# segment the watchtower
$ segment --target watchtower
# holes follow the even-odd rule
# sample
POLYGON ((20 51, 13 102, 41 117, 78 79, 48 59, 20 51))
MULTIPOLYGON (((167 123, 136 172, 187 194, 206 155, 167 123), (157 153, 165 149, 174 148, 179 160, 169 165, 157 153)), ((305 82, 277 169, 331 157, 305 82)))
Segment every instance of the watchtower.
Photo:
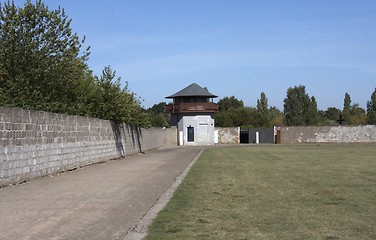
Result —
POLYGON ((173 103, 168 104, 165 108, 165 112, 171 114, 171 126, 177 128, 178 136, 178 145, 209 145, 215 143, 214 132, 214 113, 220 109, 217 104, 213 103, 213 99, 218 97, 211 93, 205 88, 203 88, 197 84, 193 83, 180 91, 170 96, 166 97, 168 99, 173 99, 173 103))

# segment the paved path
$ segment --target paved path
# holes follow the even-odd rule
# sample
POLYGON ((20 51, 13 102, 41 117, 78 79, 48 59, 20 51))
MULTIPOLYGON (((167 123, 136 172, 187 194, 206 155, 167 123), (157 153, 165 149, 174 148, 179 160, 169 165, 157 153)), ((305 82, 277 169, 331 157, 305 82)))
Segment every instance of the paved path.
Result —
POLYGON ((91 239, 122 239, 133 225, 137 224, 142 216, 149 210, 174 181, 177 177, 201 151, 202 147, 178 147, 157 150, 146 154, 124 158, 90 166, 56 176, 43 178, 22 184, 0 189, 0 239, 15 239, 19 240, 28 239, 91 239))

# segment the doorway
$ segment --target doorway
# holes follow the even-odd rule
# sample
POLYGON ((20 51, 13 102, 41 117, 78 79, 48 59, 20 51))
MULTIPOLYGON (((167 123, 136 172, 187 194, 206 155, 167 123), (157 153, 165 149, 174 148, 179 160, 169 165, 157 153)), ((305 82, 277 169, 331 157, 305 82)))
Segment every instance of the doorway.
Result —
POLYGON ((194 142, 194 127, 188 126, 190 127, 187 127, 188 142, 194 142))

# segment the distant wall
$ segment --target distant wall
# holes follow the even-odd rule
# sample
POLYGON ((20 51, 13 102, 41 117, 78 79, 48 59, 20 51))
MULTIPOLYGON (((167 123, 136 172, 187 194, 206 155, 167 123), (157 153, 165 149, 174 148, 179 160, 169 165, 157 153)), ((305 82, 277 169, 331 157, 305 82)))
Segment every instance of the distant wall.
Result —
MULTIPOLYGON (((362 125, 360 126, 293 126, 275 127, 275 132, 271 129, 274 133, 278 143, 286 144, 299 143, 376 143, 376 125, 362 125)), ((218 137, 218 144, 235 144, 240 143, 241 130, 237 127, 232 127, 226 128, 214 127, 218 137)), ((252 132, 252 137, 257 129, 250 129, 252 132)), ((269 143, 274 143, 273 138, 269 143)), ((249 130, 246 137, 248 138, 249 130)), ((251 144, 253 141, 249 141, 251 144)))
POLYGON ((376 143, 376 125, 362 125, 360 126, 304 126, 282 127, 278 127, 277 129, 280 134, 280 140, 282 144, 295 143, 376 143))
POLYGON ((235 144, 240 143, 240 128, 238 127, 228 127, 224 128, 220 127, 215 127, 215 131, 218 131, 218 144, 235 144))
POLYGON ((170 145, 176 145, 176 129, 165 129, 157 128, 145 129, 124 124, 118 125, 111 121, 92 118, 26 110, 15 108, 0 107, 0 187, 10 184, 17 183, 39 177, 73 169, 87 165, 138 153, 170 145))

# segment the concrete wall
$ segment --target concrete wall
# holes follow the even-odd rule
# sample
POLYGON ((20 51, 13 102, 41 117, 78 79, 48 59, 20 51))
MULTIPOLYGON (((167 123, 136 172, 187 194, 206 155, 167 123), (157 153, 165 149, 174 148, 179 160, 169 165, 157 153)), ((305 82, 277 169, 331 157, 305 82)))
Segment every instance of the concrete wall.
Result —
POLYGON ((215 131, 219 132, 218 133, 218 144, 235 144, 240 143, 240 128, 238 127, 229 127, 225 128, 215 127, 215 131))
POLYGON ((376 125, 363 125, 361 126, 306 126, 282 127, 278 127, 277 130, 280 130, 280 138, 282 144, 295 143, 376 143, 376 125))
POLYGON ((200 114, 202 115, 183 116, 180 120, 178 124, 178 128, 180 133, 182 132, 183 145, 212 145, 215 143, 214 134, 214 118, 210 115, 206 115, 200 114), (188 136, 188 127, 192 127, 194 132, 194 141, 189 141, 188 136))
POLYGON ((155 128, 147 129, 122 124, 118 125, 110 121, 92 118, 26 110, 14 108, 0 107, 0 187, 10 184, 17 183, 39 177, 73 169, 83 166, 142 152, 169 145, 176 145, 176 133, 176 129, 159 129, 155 128))

